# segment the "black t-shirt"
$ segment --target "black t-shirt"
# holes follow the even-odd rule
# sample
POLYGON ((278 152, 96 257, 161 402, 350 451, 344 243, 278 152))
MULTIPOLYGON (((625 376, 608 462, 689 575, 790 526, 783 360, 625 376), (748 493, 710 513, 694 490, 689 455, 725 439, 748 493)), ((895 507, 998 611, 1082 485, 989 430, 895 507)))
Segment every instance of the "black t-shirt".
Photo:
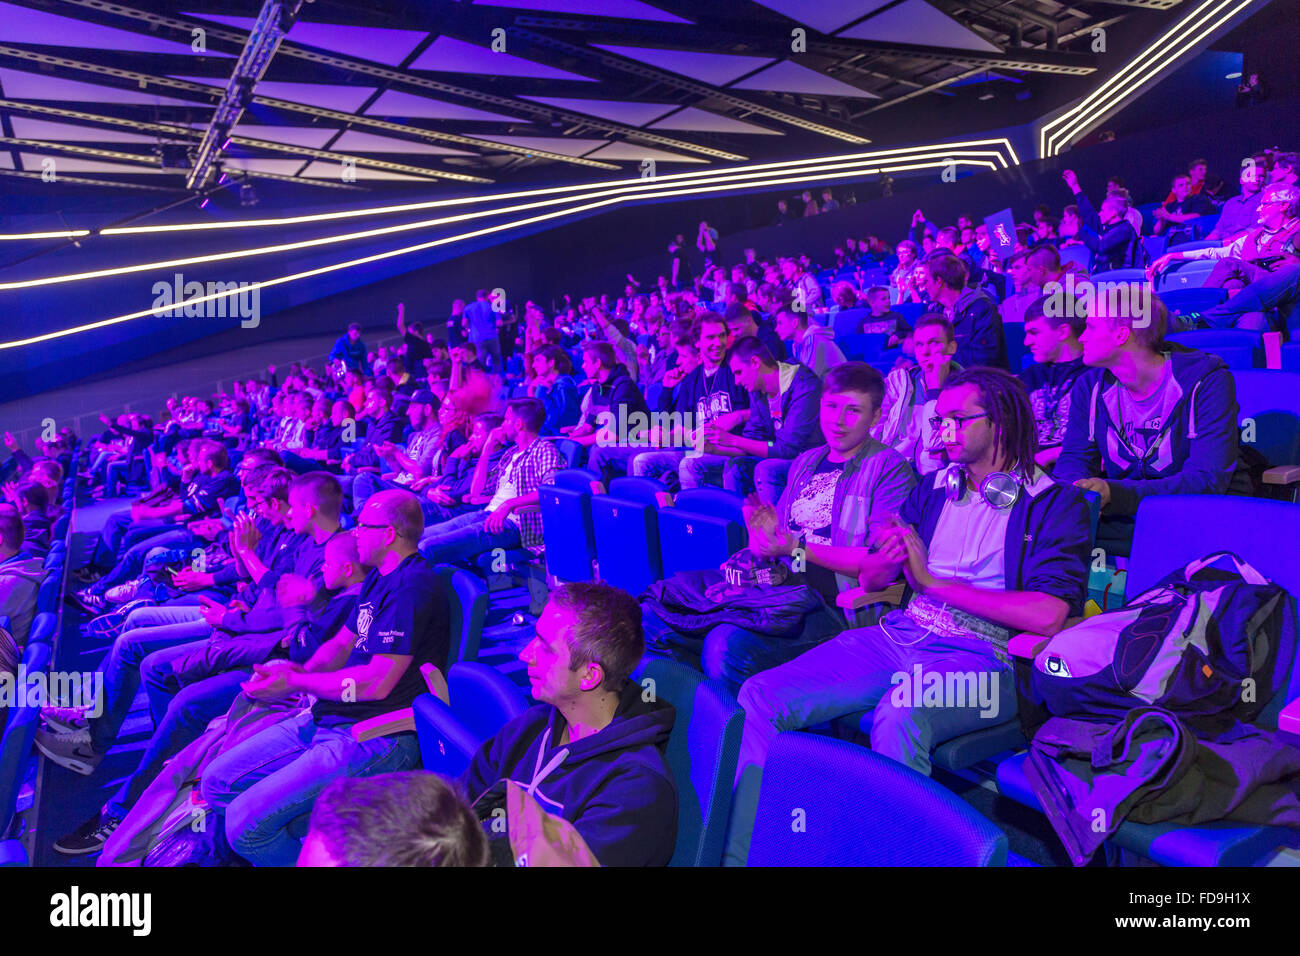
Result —
POLYGON ((1062 444, 1070 415, 1071 393, 1076 382, 1087 370, 1081 358, 1055 363, 1034 363, 1018 375, 1029 394, 1031 407, 1037 425, 1039 450, 1049 449, 1062 444))
POLYGON ((404 335, 404 342, 407 348, 404 359, 407 370, 413 376, 422 376, 424 372, 423 361, 432 358, 432 350, 424 337, 408 330, 404 335))
POLYGON ((200 516, 216 513, 220 499, 239 493, 239 484, 231 471, 225 471, 212 476, 197 474, 185 487, 182 494, 184 513, 193 516, 200 516))
POLYGON ((363 666, 377 654, 410 656, 412 660, 394 688, 384 700, 346 702, 319 699, 312 710, 316 721, 332 717, 332 722, 352 723, 411 706, 413 700, 428 689, 419 668, 427 662, 445 671, 450 644, 449 609, 445 587, 421 554, 411 555, 386 576, 373 568, 363 582, 346 626, 358 637, 344 667, 363 666))
POLYGON ((450 316, 446 323, 447 329, 447 342, 449 347, 460 345, 466 341, 466 334, 463 326, 464 318, 463 314, 450 316))
POLYGON ((679 285, 691 282, 693 279, 693 275, 688 251, 686 246, 684 245, 670 253, 670 268, 674 260, 680 262, 677 279, 679 285))

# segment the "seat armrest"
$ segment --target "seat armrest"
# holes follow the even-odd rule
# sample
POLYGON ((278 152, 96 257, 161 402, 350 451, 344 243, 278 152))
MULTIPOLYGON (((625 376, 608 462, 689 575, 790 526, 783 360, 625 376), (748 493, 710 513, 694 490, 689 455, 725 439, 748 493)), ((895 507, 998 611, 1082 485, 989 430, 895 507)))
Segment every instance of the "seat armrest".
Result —
POLYGON ((658 507, 663 508, 673 507, 673 498, 671 494, 667 492, 657 492, 655 497, 658 507))
POLYGON ((886 603, 896 606, 901 603, 905 588, 905 583, 899 582, 885 589, 876 591, 868 591, 861 587, 840 592, 837 596, 836 601, 837 606, 846 610, 855 610, 878 603, 886 603))
POLYGON ((356 741, 361 742, 402 732, 414 732, 416 728, 412 708, 403 708, 358 722, 352 726, 352 735, 356 741))
POLYGON ((598 481, 594 481, 590 483, 591 493, 595 495, 605 495, 606 490, 602 482, 598 481))
POLYGON ((1029 633, 1020 633, 1012 637, 1008 643, 1008 653, 1013 657, 1030 660, 1034 659, 1050 640, 1049 636, 1029 633))
POLYGON ((420 670, 430 693, 437 697, 445 703, 449 704, 449 690, 447 682, 440 669, 431 663, 421 665, 420 670))
POLYGON ((1278 720, 1278 728, 1283 732, 1300 737, 1300 697, 1288 702, 1279 713, 1278 720))
POLYGON ((1271 485, 1285 485, 1300 481, 1300 465, 1285 465, 1269 468, 1263 474, 1262 479, 1263 483, 1271 485))

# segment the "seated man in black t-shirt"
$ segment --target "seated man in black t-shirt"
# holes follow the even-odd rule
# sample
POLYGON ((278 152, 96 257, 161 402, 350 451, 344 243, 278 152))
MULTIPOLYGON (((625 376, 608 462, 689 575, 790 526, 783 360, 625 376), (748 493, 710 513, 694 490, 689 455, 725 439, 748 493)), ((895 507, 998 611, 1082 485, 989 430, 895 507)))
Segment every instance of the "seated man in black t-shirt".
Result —
POLYGON ((293 865, 300 851, 300 841, 289 833, 289 825, 309 811, 318 793, 340 776, 364 776, 409 769, 419 764, 417 736, 409 731, 374 737, 359 732, 361 721, 408 707, 426 688, 420 669, 426 662, 445 669, 450 642, 449 611, 444 585, 416 550, 424 525, 416 496, 400 489, 373 494, 361 511, 355 531, 360 561, 370 569, 348 622, 303 665, 287 661, 270 662, 256 668, 256 676, 243 686, 246 694, 257 699, 279 699, 299 692, 317 697, 314 707, 227 750, 203 771, 202 794, 212 808, 224 814, 225 831, 233 850, 258 865, 293 865))

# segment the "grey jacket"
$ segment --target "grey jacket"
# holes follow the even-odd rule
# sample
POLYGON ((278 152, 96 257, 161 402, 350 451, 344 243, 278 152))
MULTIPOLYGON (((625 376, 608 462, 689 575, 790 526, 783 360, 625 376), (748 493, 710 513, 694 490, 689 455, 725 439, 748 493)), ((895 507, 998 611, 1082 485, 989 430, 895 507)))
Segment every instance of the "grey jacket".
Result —
MULTIPOLYGON (((912 467, 894 450, 869 437, 854 458, 847 463, 835 488, 832 509, 835 519, 832 527, 831 544, 837 547, 865 547, 873 534, 898 512, 917 481, 912 467)), ((823 444, 802 454, 792 462, 785 487, 777 506, 779 528, 789 527, 791 505, 829 452, 829 445, 823 444)), ((836 581, 841 591, 858 587, 857 579, 836 573, 836 581)))
POLYGON ((34 557, 26 552, 20 552, 0 564, 0 615, 8 616, 11 621, 11 633, 20 647, 26 643, 34 616, 38 589, 47 573, 40 558, 34 557))

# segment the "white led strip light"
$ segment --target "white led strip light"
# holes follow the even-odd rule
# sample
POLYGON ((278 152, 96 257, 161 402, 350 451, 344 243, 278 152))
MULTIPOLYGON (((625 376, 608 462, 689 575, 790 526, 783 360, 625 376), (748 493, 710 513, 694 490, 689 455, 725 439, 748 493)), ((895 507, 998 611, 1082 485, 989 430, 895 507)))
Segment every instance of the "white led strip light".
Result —
MULTIPOLYGON (((575 197, 562 197, 376 229, 241 250, 146 263, 87 272, 0 283, 0 291, 38 287, 152 270, 159 270, 291 251, 380 236, 540 208, 574 201, 575 197)), ((637 185, 587 193, 575 200, 584 201, 626 193, 631 198, 641 198, 638 194, 649 191, 651 195, 663 195, 652 191, 661 187, 655 180, 633 180, 637 185)), ((821 174, 848 169, 864 173, 865 161, 856 160, 842 163, 823 163, 813 167, 802 168, 797 172, 821 174)), ((950 151, 943 155, 947 159, 978 164, 977 157, 992 157, 1006 164, 1005 158, 996 151, 966 150, 960 152, 950 151)), ((763 176, 763 171, 729 175, 725 185, 745 186, 747 180, 763 176)), ((675 184, 679 187, 698 185, 701 179, 693 176, 690 181, 675 184)), ((994 163, 988 162, 989 168, 998 168, 994 163)))
POLYGON ((1070 139, 1112 110, 1210 34, 1257 0, 1205 0, 1194 11, 1172 26, 1156 41, 1069 111, 1044 125, 1039 132, 1039 158, 1057 155, 1070 139), (1179 43, 1183 44, 1171 53, 1168 49, 1179 43), (1227 7, 1232 8, 1219 15, 1227 7))
MULTIPOLYGON (((615 196, 481 229, 346 261, 294 274, 252 283, 243 288, 212 293, 168 305, 169 311, 218 299, 245 294, 250 290, 274 286, 473 238, 590 210, 648 198, 666 198, 735 189, 731 182, 713 185, 667 190, 630 196, 615 196)), ((997 169, 999 164, 987 159, 959 159, 950 152, 944 152, 938 157, 897 157, 898 164, 830 173, 799 171, 800 175, 741 184, 750 189, 815 181, 835 180, 876 173, 888 173, 946 166, 951 162, 997 169)), ((0 350, 25 346, 82 333, 153 315, 154 309, 147 309, 91 323, 17 340, 0 343, 0 350)))
MULTIPOLYGON (((282 226, 473 204, 503 200, 579 192, 586 190, 646 184, 647 178, 639 177, 592 184, 586 184, 528 190, 509 193, 435 200, 423 202, 272 219, 225 221, 204 221, 165 225, 106 228, 97 232, 102 236, 136 235, 167 232, 204 231, 248 227, 282 226)), ((882 161, 892 158, 907 158, 910 154, 962 150, 971 147, 989 146, 1006 149, 1007 157, 998 154, 1002 169, 1021 163, 1009 140, 1001 138, 935 144, 813 158, 671 174, 653 177, 651 183, 734 176, 765 170, 789 169, 843 161, 882 161)), ((32 234, 0 238, 44 238, 49 234, 32 234)))

